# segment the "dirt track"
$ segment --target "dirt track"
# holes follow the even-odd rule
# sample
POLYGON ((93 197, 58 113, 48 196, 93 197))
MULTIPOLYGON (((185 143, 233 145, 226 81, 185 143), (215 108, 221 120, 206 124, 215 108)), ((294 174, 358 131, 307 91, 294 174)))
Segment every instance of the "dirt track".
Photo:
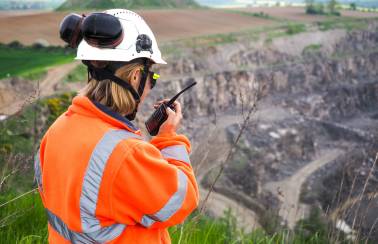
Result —
POLYGON ((41 87, 40 94, 42 97, 51 95, 55 93, 55 86, 78 65, 81 63, 77 61, 74 62, 62 65, 49 69, 46 76, 41 83, 40 86, 41 87))
POLYGON ((279 212, 279 215, 285 220, 286 220, 289 228, 293 228, 296 222, 304 217, 306 210, 306 206, 299 203, 299 199, 302 185, 307 179, 310 176, 317 170, 329 163, 333 161, 339 156, 341 155, 342 151, 337 149, 332 149, 334 150, 324 151, 320 157, 313 161, 307 164, 293 175, 287 179, 277 182, 270 182, 263 187, 273 193, 279 196, 282 202, 279 212))
MULTIPOLYGON (((251 231, 261 227, 258 221, 258 216, 251 210, 245 207, 232 198, 228 197, 213 191, 210 196, 206 204, 206 209, 211 209, 212 212, 222 216, 226 211, 231 210, 234 216, 238 216, 237 220, 237 224, 247 232, 251 232, 251 231)), ((202 201, 208 193, 208 189, 200 188, 200 193, 202 201)))
MULTIPOLYGON (((46 75, 40 83, 39 88, 39 97, 44 97, 52 95, 56 92, 55 88, 58 83, 80 63, 78 62, 74 62, 66 64, 57 66, 49 69, 46 75)), ((25 94, 18 94, 9 98, 8 101, 4 101, 3 100, 4 104, 0 104, 0 114, 8 115, 12 115, 21 110, 24 106, 29 104, 35 100, 37 95, 36 92, 37 88, 36 86, 31 96, 30 91, 24 90, 25 94)))
MULTIPOLYGON (((221 10, 143 10, 137 12, 142 15, 156 35, 159 41, 166 41, 190 37, 220 33, 233 32, 273 24, 274 22, 270 20, 243 15, 236 13, 232 13, 221 10)), ((46 12, 42 13, 32 13, 24 15, 16 14, 12 16, 0 12, 0 42, 7 43, 17 40, 25 44, 33 44, 39 39, 47 40, 51 45, 61 45, 65 44, 59 39, 59 26, 60 22, 67 13, 59 12, 46 12)))

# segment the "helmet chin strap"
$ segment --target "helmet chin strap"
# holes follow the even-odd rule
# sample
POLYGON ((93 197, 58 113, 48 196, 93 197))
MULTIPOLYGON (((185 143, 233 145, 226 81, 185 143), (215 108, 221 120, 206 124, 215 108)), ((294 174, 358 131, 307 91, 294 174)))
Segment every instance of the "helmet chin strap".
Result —
POLYGON ((140 103, 140 98, 142 97, 148 74, 149 67, 148 66, 148 62, 147 58, 144 62, 144 68, 138 89, 138 92, 132 87, 130 83, 114 75, 114 71, 110 71, 109 69, 103 68, 97 68, 90 63, 90 61, 83 61, 83 63, 87 66, 88 70, 88 83, 89 81, 89 75, 95 79, 99 81, 103 80, 108 79, 126 89, 130 91, 136 103, 135 110, 131 113, 126 115, 125 118, 129 119, 131 121, 135 119, 139 103, 140 103))
MULTIPOLYGON (((140 98, 142 97, 146 83, 148 76, 149 70, 148 61, 146 58, 144 61, 144 68, 142 74, 141 80, 140 80, 138 89, 139 99, 135 101, 137 102, 136 106, 134 110, 131 114, 124 116, 131 121, 135 119, 139 103, 140 103, 140 98)), ((134 98, 135 100, 135 97, 134 98)))

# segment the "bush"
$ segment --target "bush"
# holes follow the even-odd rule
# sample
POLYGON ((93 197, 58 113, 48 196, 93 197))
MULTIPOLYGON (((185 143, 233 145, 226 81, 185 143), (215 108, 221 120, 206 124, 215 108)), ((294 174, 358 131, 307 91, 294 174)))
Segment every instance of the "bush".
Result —
POLYGON ((290 35, 293 35, 299 33, 304 32, 306 29, 304 24, 291 24, 287 26, 287 28, 286 33, 290 35))
POLYGON ((335 0, 330 0, 328 4, 329 14, 332 15, 340 16, 340 12, 337 11, 338 6, 338 2, 335 0))
POLYGON ((357 6, 356 3, 350 3, 350 10, 355 10, 353 11, 357 10, 357 6))
POLYGON ((51 125, 59 116, 65 112, 71 103, 72 100, 74 96, 74 93, 65 93, 57 97, 49 98, 43 102, 45 103, 43 104, 47 105, 49 113, 48 118, 48 124, 51 125))
POLYGON ((7 46, 11 48, 20 49, 24 47, 19 41, 13 41, 11 42, 10 42, 7 46))
POLYGON ((31 46, 32 48, 33 49, 39 50, 44 48, 44 46, 40 43, 35 43, 31 46))
POLYGON ((306 8, 306 13, 308 14, 321 15, 325 14, 324 5, 321 3, 318 3, 316 4, 307 5, 306 8))
POLYGON ((257 13, 253 13, 254 18, 255 17, 264 18, 269 18, 271 17, 267 14, 261 11, 262 12, 257 13))
POLYGON ((309 54, 318 53, 320 50, 322 46, 321 44, 311 44, 307 46, 303 49, 302 54, 309 54))
POLYGON ((306 14, 321 15, 328 15, 339 16, 342 14, 337 10, 339 3, 335 0, 330 0, 327 4, 327 11, 323 3, 316 3, 312 0, 310 0, 306 2, 306 6, 305 11, 306 9, 306 14))

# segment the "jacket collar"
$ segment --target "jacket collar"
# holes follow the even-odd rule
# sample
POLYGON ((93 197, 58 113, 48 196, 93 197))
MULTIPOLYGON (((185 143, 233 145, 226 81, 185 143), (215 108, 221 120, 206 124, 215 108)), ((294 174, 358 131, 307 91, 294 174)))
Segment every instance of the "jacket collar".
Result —
POLYGON ((104 121, 116 127, 125 129, 136 134, 141 135, 140 130, 130 121, 128 119, 113 111, 107 107, 95 101, 91 101, 88 97, 79 95, 74 97, 70 106, 68 110, 69 113, 73 113, 72 112, 92 117, 98 117, 104 121))

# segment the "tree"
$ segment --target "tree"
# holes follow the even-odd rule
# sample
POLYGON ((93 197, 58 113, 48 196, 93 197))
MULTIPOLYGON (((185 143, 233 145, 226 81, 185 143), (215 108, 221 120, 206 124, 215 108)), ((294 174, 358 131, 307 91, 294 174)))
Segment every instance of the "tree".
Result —
POLYGON ((350 9, 353 10, 357 10, 357 8, 356 3, 350 3, 350 9))
POLYGON ((314 0, 306 0, 305 3, 306 1, 306 5, 305 9, 307 14, 316 14, 315 8, 314 5, 314 0))
POLYGON ((315 3, 315 1, 313 0, 306 0, 306 13, 309 14, 320 15, 325 14, 324 9, 324 5, 321 3, 315 3))
POLYGON ((330 0, 328 4, 328 8, 331 15, 332 14, 339 15, 339 12, 337 10, 338 2, 335 0, 330 0))

